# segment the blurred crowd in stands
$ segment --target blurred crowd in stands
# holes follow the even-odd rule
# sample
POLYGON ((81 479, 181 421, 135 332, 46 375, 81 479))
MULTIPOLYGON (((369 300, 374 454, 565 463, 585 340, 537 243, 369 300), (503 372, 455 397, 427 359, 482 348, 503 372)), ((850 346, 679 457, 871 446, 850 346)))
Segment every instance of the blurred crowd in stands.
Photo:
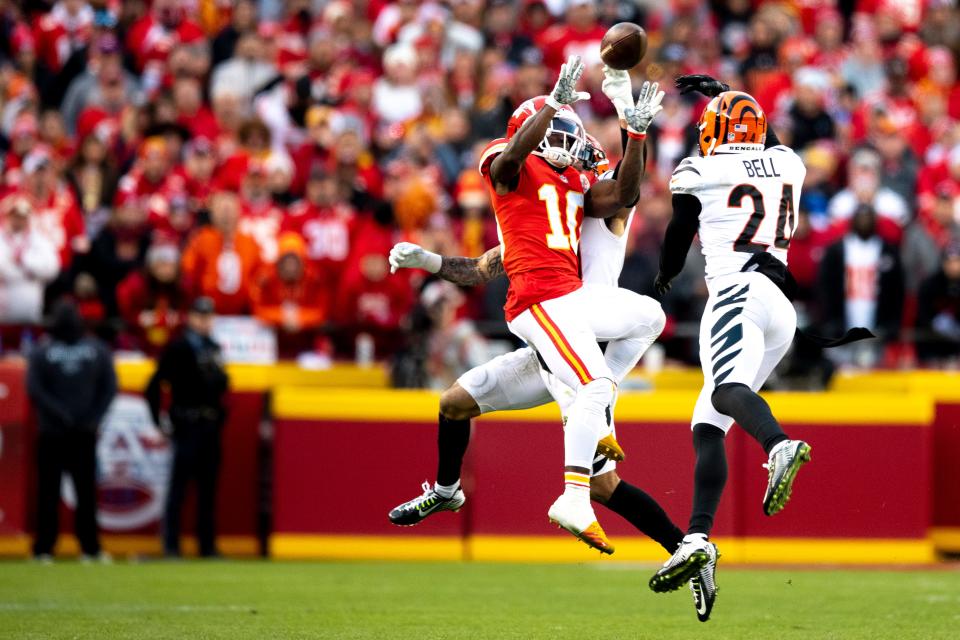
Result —
MULTIPOLYGON (((881 339, 867 350, 839 356, 858 366, 956 365, 960 347, 960 13, 954 0, 636 0, 235 0, 0 0, 0 337, 5 351, 31 339, 54 300, 72 296, 89 325, 118 348, 155 354, 181 326, 188 304, 200 294, 214 298, 218 314, 250 314, 276 328, 281 357, 309 351, 350 358, 358 348, 397 359, 398 382, 446 384, 462 368, 484 358, 486 340, 508 338, 501 311, 506 281, 469 291, 424 280, 424 273, 389 273, 386 255, 395 241, 409 240, 444 254, 477 256, 498 242, 489 200, 475 168, 478 149, 503 133, 507 117, 522 100, 548 91, 562 60, 576 52, 588 62, 581 87, 593 95, 578 111, 615 163, 621 149, 615 112, 600 90, 599 41, 610 24, 628 19, 645 26, 651 45, 633 80, 659 80, 668 93, 649 140, 650 160, 621 283, 651 295, 663 231, 671 213, 667 178, 679 159, 695 150, 694 126, 705 99, 674 92, 673 77, 705 72, 756 95, 780 138, 801 153, 808 168, 799 229, 789 251, 803 323, 831 334, 853 325, 871 326, 881 339)), ((693 263, 663 302, 670 319, 663 338, 669 358, 697 363, 695 331, 706 293, 700 269, 693 263)), ((815 370, 821 354, 797 354, 798 370, 815 370)))

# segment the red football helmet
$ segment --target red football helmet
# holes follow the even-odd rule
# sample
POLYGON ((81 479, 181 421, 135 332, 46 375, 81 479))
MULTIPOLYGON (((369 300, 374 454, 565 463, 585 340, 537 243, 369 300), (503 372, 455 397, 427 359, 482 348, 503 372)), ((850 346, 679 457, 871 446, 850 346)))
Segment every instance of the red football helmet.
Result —
MULTIPOLYGON (((563 169, 577 161, 586 144, 584 127, 578 115, 569 105, 563 105, 554 116, 541 143, 533 154, 542 157, 553 165, 563 169)), ((528 118, 534 115, 545 105, 547 96, 541 95, 524 101, 514 112, 508 121, 506 138, 510 139, 521 127, 528 118)))

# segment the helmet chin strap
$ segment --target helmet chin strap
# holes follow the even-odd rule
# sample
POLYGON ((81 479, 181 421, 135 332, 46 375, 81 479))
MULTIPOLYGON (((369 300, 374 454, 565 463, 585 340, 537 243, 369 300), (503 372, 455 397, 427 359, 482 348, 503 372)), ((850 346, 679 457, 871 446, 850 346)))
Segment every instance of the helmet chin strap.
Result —
POLYGON ((572 155, 565 150, 559 149, 553 147, 549 147, 541 152, 543 158, 548 162, 554 166, 561 169, 568 167, 572 164, 574 159, 572 155))

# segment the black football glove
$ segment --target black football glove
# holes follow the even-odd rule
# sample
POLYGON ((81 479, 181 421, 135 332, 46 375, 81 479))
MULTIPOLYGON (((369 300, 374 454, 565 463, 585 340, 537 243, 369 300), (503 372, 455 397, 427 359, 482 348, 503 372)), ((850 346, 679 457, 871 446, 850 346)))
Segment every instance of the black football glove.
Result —
POLYGON ((695 91, 712 98, 723 92, 731 90, 729 85, 721 82, 708 75, 693 74, 681 76, 676 78, 675 83, 676 88, 679 89, 681 94, 686 94, 695 91))
POLYGON ((662 297, 670 290, 672 285, 669 279, 665 278, 662 274, 658 274, 655 280, 654 285, 656 292, 662 297))

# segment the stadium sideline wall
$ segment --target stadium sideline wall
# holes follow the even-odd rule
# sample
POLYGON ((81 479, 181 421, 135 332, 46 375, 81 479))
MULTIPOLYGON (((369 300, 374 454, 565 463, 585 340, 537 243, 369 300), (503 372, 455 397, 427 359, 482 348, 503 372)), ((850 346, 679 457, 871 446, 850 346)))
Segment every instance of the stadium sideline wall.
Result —
MULTIPOLYGON (((478 419, 464 474, 469 503, 459 514, 442 514, 413 529, 397 529, 386 521, 386 510, 412 495, 434 471, 436 395, 429 392, 387 390, 385 370, 339 365, 327 371, 305 371, 287 363, 274 366, 231 365, 234 422, 226 430, 220 505, 222 549, 231 556, 258 553, 264 533, 257 476, 262 473, 261 422, 272 393, 274 434, 271 551, 275 557, 370 558, 469 558, 499 560, 583 560, 597 557, 548 525, 544 511, 559 489, 557 469, 562 460, 560 428, 552 406, 478 419)), ((733 430, 729 443, 731 475, 718 520, 717 535, 728 561, 775 562, 799 556, 806 562, 930 562, 935 551, 960 553, 960 468, 951 463, 960 451, 960 374, 922 371, 839 375, 829 393, 767 395, 790 433, 810 439, 814 456, 788 509, 773 519, 762 516, 759 505, 765 477, 762 454, 741 432, 733 430)), ((656 392, 625 392, 618 407, 618 431, 629 455, 620 475, 654 494, 682 527, 689 509, 692 460, 688 418, 700 379, 698 370, 668 370, 646 381, 656 392)), ((23 363, 3 361, 0 372, 0 555, 27 554, 32 517, 33 431, 23 385, 23 363)), ((597 513, 619 548, 612 560, 661 560, 663 552, 602 506, 597 513)), ((155 529, 105 536, 106 548, 118 553, 153 553, 160 549, 155 529)), ((145 385, 153 364, 140 361, 117 363, 122 389, 136 393, 145 385)), ((60 551, 76 552, 71 535, 62 536, 60 551)))
MULTIPOLYGON (((279 388, 274 393, 274 513, 271 556, 285 558, 453 558, 504 561, 583 561, 597 556, 547 524, 546 509, 561 489, 562 439, 555 407, 489 416, 476 421, 463 477, 469 501, 459 514, 440 513, 414 529, 393 527, 386 519, 388 509, 417 492, 420 481, 433 475, 437 397, 434 393, 415 391, 364 391, 279 388)), ((930 536, 933 400, 924 394, 778 393, 766 395, 788 432, 813 444, 813 463, 806 468, 790 506, 774 519, 763 516, 760 508, 765 481, 764 456, 745 435, 734 429, 728 445, 730 477, 715 532, 728 562, 925 563, 936 556, 930 536)), ((688 419, 697 391, 622 393, 617 409, 617 433, 629 456, 620 467, 620 476, 649 491, 683 527, 691 503, 693 459, 688 419)), ((662 561, 664 552, 615 515, 598 507, 598 515, 618 548, 611 560, 662 561)))

